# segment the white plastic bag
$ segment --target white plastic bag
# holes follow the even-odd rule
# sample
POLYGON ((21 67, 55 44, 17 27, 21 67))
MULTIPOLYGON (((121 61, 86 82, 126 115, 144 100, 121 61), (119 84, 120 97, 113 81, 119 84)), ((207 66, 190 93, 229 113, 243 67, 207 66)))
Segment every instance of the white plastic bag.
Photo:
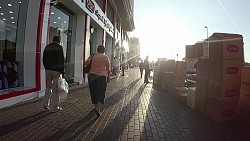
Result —
POLYGON ((60 101, 64 101, 67 97, 68 92, 69 88, 68 89, 68 84, 64 78, 60 77, 59 76, 58 83, 58 94, 59 92, 60 101))

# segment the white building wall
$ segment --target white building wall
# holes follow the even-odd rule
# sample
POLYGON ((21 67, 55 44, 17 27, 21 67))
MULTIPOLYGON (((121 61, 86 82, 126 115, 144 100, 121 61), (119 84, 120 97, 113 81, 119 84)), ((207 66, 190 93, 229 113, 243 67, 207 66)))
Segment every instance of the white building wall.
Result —
POLYGON ((75 73, 74 80, 75 82, 79 82, 79 84, 82 84, 84 81, 83 76, 83 72, 84 54, 84 36, 85 24, 85 20, 86 14, 82 14, 84 15, 77 15, 76 35, 75 52, 75 73))

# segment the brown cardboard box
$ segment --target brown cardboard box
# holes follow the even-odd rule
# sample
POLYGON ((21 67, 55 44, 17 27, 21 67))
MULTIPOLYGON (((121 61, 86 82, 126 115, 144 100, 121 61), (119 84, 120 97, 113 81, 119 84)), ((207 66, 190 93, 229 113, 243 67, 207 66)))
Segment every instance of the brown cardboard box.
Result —
POLYGON ((200 57, 198 56, 199 52, 199 45, 197 43, 193 45, 193 50, 194 54, 193 54, 195 58, 200 57))
POLYGON ((203 55, 203 42, 198 42, 193 45, 194 51, 194 56, 195 58, 200 57, 204 56, 203 55))
POLYGON ((204 97, 207 97, 208 91, 208 81, 209 83, 208 79, 198 78, 197 77, 196 84, 196 92, 199 96, 200 95, 204 97))
POLYGON ((186 58, 187 66, 187 72, 190 73, 195 73, 196 69, 194 67, 195 62, 196 63, 198 59, 196 58, 186 58))
POLYGON ((199 59, 197 63, 197 77, 201 78, 208 79, 209 69, 209 59, 199 59))
POLYGON ((174 71, 176 75, 185 75, 187 71, 187 62, 181 61, 176 61, 175 66, 175 70, 174 71))
POLYGON ((240 83, 235 83, 234 81, 221 83, 216 82, 212 81, 209 81, 208 86, 208 98, 214 99, 219 101, 236 102, 239 100, 240 90, 240 83))
POLYGON ((195 91, 195 100, 194 109, 200 113, 204 115, 205 115, 206 111, 206 109, 207 97, 200 94, 199 93, 198 91, 195 91))
POLYGON ((222 83, 225 82, 236 81, 234 82, 240 83, 241 77, 241 73, 242 61, 240 60, 214 60, 210 59, 209 62, 209 80, 222 83))
POLYGON ((184 82, 186 78, 186 75, 175 75, 173 81, 171 82, 173 86, 178 87, 183 87, 184 86, 184 82))
POLYGON ((178 101, 184 104, 188 103, 187 102, 187 97, 188 93, 178 93, 177 96, 178 101))
POLYGON ((186 58, 194 58, 194 56, 193 45, 186 45, 186 58))
POLYGON ((214 33, 213 35, 209 37, 209 59, 239 59, 243 60, 243 39, 242 35, 236 34, 217 33, 214 33))
POLYGON ((160 64, 160 72, 174 72, 175 66, 175 60, 168 60, 166 61, 162 61, 160 64))
POLYGON ((173 87, 172 93, 174 94, 183 93, 188 93, 188 88, 186 87, 173 87))
POLYGON ((241 122, 245 123, 250 126, 250 96, 241 94, 239 99, 238 108, 237 119, 241 122))
POLYGON ((237 111, 238 102, 224 102, 211 99, 207 99, 206 111, 206 115, 213 121, 217 123, 221 123, 228 122, 235 120, 236 115, 237 111))
POLYGON ((194 109, 195 101, 195 93, 196 87, 189 87, 188 90, 187 101, 187 105, 191 107, 193 109, 194 109))
POLYGON ((241 76, 241 84, 240 93, 244 94, 245 95, 249 95, 250 97, 250 67, 242 67, 241 76))
POLYGON ((202 58, 209 58, 209 46, 206 44, 204 44, 203 47, 203 54, 202 58))
POLYGON ((202 41, 200 44, 199 42, 198 49, 198 56, 197 57, 201 58, 203 55, 203 47, 204 43, 202 41))

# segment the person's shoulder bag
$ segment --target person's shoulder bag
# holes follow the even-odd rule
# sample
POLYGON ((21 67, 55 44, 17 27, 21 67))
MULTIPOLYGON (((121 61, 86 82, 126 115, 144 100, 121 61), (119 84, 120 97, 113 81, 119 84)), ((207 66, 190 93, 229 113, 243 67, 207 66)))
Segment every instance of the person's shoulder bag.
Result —
POLYGON ((91 59, 89 64, 87 64, 84 68, 84 73, 89 73, 90 69, 91 69, 92 61, 92 60, 94 56, 94 55, 95 54, 91 55, 91 59))

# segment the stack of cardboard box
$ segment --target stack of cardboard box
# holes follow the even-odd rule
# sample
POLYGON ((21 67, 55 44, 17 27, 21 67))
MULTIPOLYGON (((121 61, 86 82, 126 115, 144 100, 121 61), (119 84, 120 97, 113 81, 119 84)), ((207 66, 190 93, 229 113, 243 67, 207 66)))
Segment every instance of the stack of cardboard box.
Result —
POLYGON ((250 126, 250 67, 243 67, 242 70, 241 81, 240 96, 238 106, 238 111, 237 115, 238 119, 244 123, 245 123, 250 126))
POLYGON ((166 72, 164 73, 163 90, 167 91, 175 96, 180 102, 185 103, 186 103, 187 99, 187 88, 184 87, 184 82, 186 78, 187 64, 187 62, 181 61, 176 61, 175 64, 175 66, 172 72, 166 72))
POLYGON ((234 120, 237 112, 237 108, 240 92, 241 68, 243 64, 243 37, 237 34, 215 33, 209 38, 209 48, 208 59, 200 59, 198 62, 198 66, 196 88, 196 109, 207 116, 215 122, 225 122, 234 120))

